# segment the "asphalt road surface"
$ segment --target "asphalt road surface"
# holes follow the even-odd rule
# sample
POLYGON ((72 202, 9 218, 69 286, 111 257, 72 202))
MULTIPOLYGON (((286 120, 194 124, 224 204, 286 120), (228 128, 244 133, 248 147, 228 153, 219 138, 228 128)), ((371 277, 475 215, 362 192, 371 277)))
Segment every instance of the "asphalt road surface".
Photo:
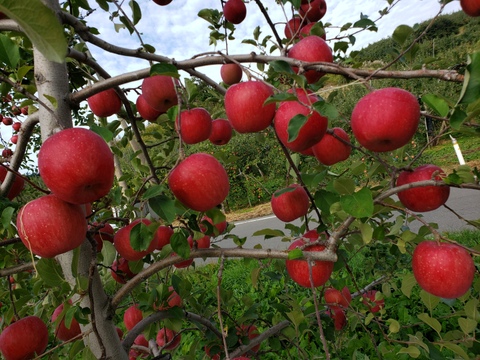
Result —
MULTIPOLYGON (((283 230, 287 235, 289 231, 285 229, 285 223, 279 220, 274 215, 243 221, 236 222, 232 233, 240 237, 247 237, 247 240, 243 247, 246 248, 252 248, 256 245, 260 245, 264 248, 283 250, 287 248, 290 242, 282 242, 280 238, 276 238, 264 239, 264 236, 251 236, 255 232, 266 228, 283 230)), ((446 205, 454 210, 457 214, 466 219, 471 220, 480 220, 480 191, 476 190, 451 188, 451 193, 446 205)), ((433 222, 439 224, 439 231, 455 231, 468 228, 467 224, 445 207, 442 207, 436 210, 422 214, 424 219, 429 223, 433 222)), ((236 247, 232 239, 222 239, 218 245, 222 247, 236 247)), ((414 220, 410 225, 411 230, 415 232, 423 225, 419 222, 414 220)), ((294 222, 294 224, 299 225, 300 221, 294 222)))

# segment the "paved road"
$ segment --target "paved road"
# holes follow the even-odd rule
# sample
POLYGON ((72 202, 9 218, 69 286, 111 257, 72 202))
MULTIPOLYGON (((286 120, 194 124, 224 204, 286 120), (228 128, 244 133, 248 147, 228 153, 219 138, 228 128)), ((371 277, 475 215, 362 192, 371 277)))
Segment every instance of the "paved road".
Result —
MULTIPOLYGON (((281 250, 288 248, 289 242, 282 242, 280 238, 273 238, 265 240, 263 236, 252 236, 253 233, 266 228, 284 230, 286 225, 273 215, 265 217, 243 221, 235 223, 236 227, 233 229, 232 233, 240 237, 247 237, 247 241, 244 246, 246 248, 252 248, 259 243, 264 248, 269 248, 281 250)), ((474 190, 452 188, 449 200, 447 201, 447 205, 454 210, 461 216, 470 220, 476 220, 480 219, 480 191, 474 190)), ((442 207, 434 211, 423 213, 424 219, 428 222, 433 222, 438 223, 440 231, 451 231, 459 230, 469 227, 454 214, 444 207, 442 207)), ((223 239, 219 245, 223 247, 234 247, 235 245, 231 239, 223 239)), ((423 225, 419 222, 415 221, 410 224, 412 231, 416 231, 423 225)), ((287 229, 285 233, 290 233, 287 229)), ((300 225, 300 222, 295 223, 300 225)))

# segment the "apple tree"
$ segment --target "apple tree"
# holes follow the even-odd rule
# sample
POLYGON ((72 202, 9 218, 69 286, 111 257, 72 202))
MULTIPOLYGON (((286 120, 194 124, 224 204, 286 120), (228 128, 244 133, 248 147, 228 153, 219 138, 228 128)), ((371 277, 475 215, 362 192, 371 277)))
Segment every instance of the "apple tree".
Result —
MULTIPOLYGON (((458 243, 421 215, 444 206, 453 188, 479 190, 477 169, 462 165, 446 171, 435 164, 422 164, 422 154, 431 143, 454 132, 477 133, 480 101, 480 52, 476 49, 464 54, 466 64, 458 70, 414 66, 419 43, 426 32, 416 34, 412 26, 400 25, 392 35, 398 46, 394 59, 375 68, 358 61, 351 47, 365 32, 378 30, 376 20, 361 14, 360 19, 343 25, 321 22, 328 9, 325 0, 219 1, 197 13, 205 27, 205 39, 184 39, 185 48, 192 41, 205 41, 205 52, 188 59, 170 59, 145 41, 138 29, 148 9, 161 9, 181 1, 53 0, 0 0, 2 126, 13 134, 7 140, 2 129, 3 162, 0 168, 2 278, 0 351, 6 359, 60 358, 77 359, 177 359, 380 358, 470 358, 480 352, 478 334, 480 281, 478 275, 478 243, 458 243), (225 169, 241 158, 222 149, 234 136, 238 141, 253 134, 273 137, 287 165, 284 176, 288 183, 271 194, 272 212, 285 224, 284 228, 264 229, 252 235, 266 238, 263 246, 248 247, 248 239, 235 235, 235 224, 228 224, 222 205, 237 185, 225 169), (221 282, 229 258, 242 258, 246 267, 255 264, 251 272, 252 292, 238 297, 221 282), (120 35, 138 38, 138 48, 126 48, 103 36, 89 21, 92 12, 99 13, 120 35), (263 20, 243 42, 252 49, 241 55, 228 50, 236 29, 253 13, 263 20), (144 66, 112 77, 103 58, 91 56, 93 46, 119 59, 144 60, 144 66), (215 287, 190 282, 196 258, 217 261, 215 287), (412 78, 451 83, 455 98, 408 86, 412 78), (419 147, 412 139, 422 131, 421 117, 426 116, 442 124, 440 133, 419 147), (357 97, 352 110, 335 105, 340 92, 357 97), (346 172, 335 173, 333 165, 356 156, 346 172), (215 81, 207 72, 215 64, 222 81, 215 81), (215 145, 215 151, 197 151, 205 141, 215 145), (278 248, 279 237, 290 244, 287 251, 278 248), (415 222, 421 225, 415 232, 410 225, 415 222)), ((460 5, 470 17, 480 16, 479 1, 461 0, 460 5)), ((379 18, 387 17, 394 6, 401 7, 403 2, 388 0, 379 11, 379 18)), ((462 219, 474 228, 480 226, 476 219, 462 219)), ((439 16, 450 1, 439 1, 439 16)))

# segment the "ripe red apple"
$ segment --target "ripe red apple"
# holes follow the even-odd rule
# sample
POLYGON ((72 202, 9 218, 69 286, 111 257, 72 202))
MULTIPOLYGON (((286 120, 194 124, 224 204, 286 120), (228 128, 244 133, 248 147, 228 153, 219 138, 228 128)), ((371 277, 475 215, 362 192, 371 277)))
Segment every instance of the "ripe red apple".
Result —
MULTIPOLYGON (((412 188, 402 191, 397 194, 402 204, 407 208, 416 212, 426 212, 434 210, 445 204, 449 197, 450 191, 450 187, 445 185, 446 186, 429 186, 412 188)), ((435 180, 440 181, 446 175, 440 167, 430 164, 426 164, 418 167, 412 171, 403 171, 398 177, 396 183, 397 186, 414 183, 425 180, 435 180)))
POLYGON ((480 16, 480 1, 478 0, 460 0, 460 5, 463 11, 468 15, 472 17, 476 17, 480 16))
POLYGON ((165 226, 163 225, 158 227, 156 234, 158 241, 157 246, 157 250, 162 250, 162 248, 170 243, 171 236, 172 236, 174 232, 172 228, 169 226, 165 226))
POLYGON ((26 247, 31 250, 34 254, 46 258, 52 258, 58 255, 74 249, 81 245, 86 238, 87 224, 83 210, 81 206, 68 203, 58 198, 54 195, 46 195, 31 201, 21 208, 17 216, 16 224, 19 236, 26 247))
POLYGON ((172 0, 153 0, 154 2, 155 3, 161 6, 164 6, 170 4, 172 0))
POLYGON ((21 115, 21 109, 19 108, 15 105, 13 106, 12 107, 11 112, 14 116, 18 116, 21 115))
POLYGON ((377 290, 371 290, 362 294, 363 300, 362 299, 363 304, 367 306, 368 307, 370 312, 375 313, 380 311, 380 310, 384 308, 385 304, 385 303, 384 299, 376 299, 377 290))
POLYGON ((196 153, 189 156, 179 163, 170 173, 168 178, 169 186, 176 198, 187 207, 196 211, 206 211, 222 203, 227 196, 230 188, 228 176, 224 168, 216 158, 208 154, 202 153, 196 153))
MULTIPOLYGON (((323 38, 314 35, 311 35, 303 38, 290 49, 288 53, 288 57, 307 62, 333 62, 333 56, 332 51, 323 38)), ((309 84, 312 84, 318 81, 325 73, 314 70, 307 70, 304 74, 309 84)), ((298 67, 293 67, 293 70, 298 73, 298 67)))
POLYGON ((114 164, 113 155, 108 145, 102 137, 90 130, 82 128, 68 128, 52 135, 42 144, 38 156, 38 166, 41 177, 47 187, 58 197, 65 201, 77 204, 86 204, 97 200, 108 194, 113 184, 114 178, 114 164))
POLYGON ((271 123, 275 113, 276 105, 273 103, 263 106, 265 101, 274 94, 272 89, 262 81, 246 81, 230 86, 227 90, 224 99, 226 115, 232 126, 238 133, 250 133, 262 131, 268 127, 271 123))
POLYGON ((3 117, 2 120, 3 124, 8 126, 13 124, 13 119, 9 117, 3 117))
POLYGON ((158 310, 162 311, 167 310, 176 306, 181 308, 182 304, 182 300, 178 293, 174 290, 173 286, 170 286, 169 289, 170 294, 166 302, 166 304, 161 304, 158 308, 158 310))
POLYGON ((347 321, 345 313, 341 308, 335 307, 337 308, 333 307, 331 309, 326 312, 330 315, 329 316, 334 320, 334 326, 335 330, 339 331, 343 329, 347 324, 347 321))
MULTIPOLYGON (((81 334, 81 330, 78 322, 74 317, 72 320, 69 327, 66 326, 64 317, 63 315, 55 326, 55 336, 60 340, 64 341, 68 341, 76 337, 81 334)), ((51 318, 52 323, 56 323, 57 319, 61 314, 64 308, 64 304, 60 304, 54 311, 51 318)))
POLYGON ((26 116, 29 114, 29 107, 27 106, 25 106, 21 108, 21 113, 26 116))
POLYGON ((191 235, 188 238, 189 243, 193 244, 197 247, 195 248, 201 249, 210 248, 211 241, 211 237, 208 235, 206 235, 201 238, 194 241, 191 235))
POLYGON ((14 122, 12 125, 12 129, 15 131, 19 131, 21 128, 22 123, 17 121, 18 122, 14 122))
POLYGON ((10 140, 11 143, 13 144, 17 144, 18 140, 18 135, 13 135, 10 140))
POLYGON ((299 38, 301 39, 308 36, 313 35, 319 36, 323 39, 326 40, 326 36, 325 29, 321 26, 320 25, 315 28, 315 31, 312 32, 312 28, 319 23, 313 22, 308 24, 307 24, 300 29, 299 38))
POLYGON ((306 17, 310 22, 316 22, 322 19, 325 14, 327 10, 327 5, 325 0, 313 0, 308 3, 300 6, 299 12, 302 17, 306 17))
POLYGON ((46 325, 38 316, 27 316, 7 326, 0 334, 0 351, 6 360, 11 360, 32 359, 44 352, 48 344, 49 333, 46 325))
MULTIPOLYGON (((131 360, 142 359, 146 359, 150 354, 143 351, 139 349, 140 350, 131 349, 129 353, 129 359, 131 360)), ((142 333, 135 338, 134 343, 134 344, 148 349, 149 347, 149 343, 148 341, 142 333)))
POLYGON ((355 137, 362 146, 369 150, 376 152, 386 152, 395 150, 407 144, 416 132, 420 118, 420 107, 416 97, 409 92, 403 89, 390 87, 374 91, 363 97, 356 105, 351 116, 351 126, 355 137))
POLYGON ((422 241, 414 250, 412 258, 412 267, 415 278, 422 289, 431 294, 442 298, 451 299, 460 297, 468 291, 472 284, 476 270, 475 265, 469 252, 458 245, 449 243, 442 243, 435 241, 422 241))
POLYGON ((6 148, 2 150, 2 157, 6 159, 9 159, 12 155, 13 157, 13 151, 10 149, 8 148, 6 148))
POLYGON ((87 99, 88 104, 90 109, 96 116, 101 117, 107 117, 117 113, 120 111, 122 104, 120 98, 114 89, 107 89, 92 96, 87 99))
POLYGON ((111 274, 115 281, 121 284, 125 284, 125 283, 136 275, 136 273, 132 272, 129 266, 129 262, 126 259, 122 258, 118 258, 120 259, 116 260, 112 263, 111 270, 111 274))
POLYGON ((143 95, 139 95, 136 101, 136 107, 138 112, 142 118, 146 120, 154 123, 161 114, 161 112, 155 109, 148 104, 143 95))
POLYGON ((287 22, 285 27, 284 30, 284 34, 287 39, 291 39, 295 37, 298 37, 298 34, 300 29, 304 23, 303 19, 299 16, 295 16, 287 22))
POLYGON ((212 119, 208 111, 203 108, 193 108, 193 109, 181 111, 180 115, 176 121, 176 127, 180 134, 182 141, 187 144, 194 144, 199 143, 208 139, 212 130, 212 119))
POLYGON ((291 222, 307 214, 310 207, 310 203, 308 195, 305 189, 300 184, 290 184, 287 188, 275 191, 271 198, 271 206, 273 212, 277 218, 284 222, 291 222))
POLYGON ((172 350, 176 348, 177 348, 180 343, 181 339, 181 334, 174 331, 170 329, 163 327, 165 328, 160 329, 158 333, 157 334, 156 341, 158 346, 166 350, 172 350))
POLYGON ((142 94, 147 103, 156 110, 162 113, 166 113, 168 109, 177 104, 178 104, 178 100, 176 90, 177 80, 169 76, 159 75, 155 75, 144 79, 142 83, 142 94))
POLYGON ((130 241, 131 233, 132 229, 138 224, 142 223, 147 226, 151 224, 150 220, 144 218, 142 219, 137 219, 132 222, 128 225, 121 228, 115 233, 114 238, 114 245, 119 255, 129 261, 137 261, 143 258, 148 254, 152 252, 157 248, 158 242, 158 238, 156 234, 154 234, 150 241, 149 247, 145 250, 135 250, 132 246, 130 241))
POLYGON ((96 229, 94 236, 94 239, 98 242, 108 241, 109 242, 113 243, 114 235, 115 231, 112 226, 108 223, 105 222, 101 223, 95 222, 91 225, 96 229))
POLYGON ((317 112, 312 110, 311 105, 319 99, 313 94, 307 94, 304 89, 296 89, 295 91, 299 101, 287 101, 281 102, 275 115, 274 126, 276 132, 281 142, 288 148, 294 151, 298 152, 306 150, 320 141, 327 131, 328 123, 328 119, 317 112), (297 137, 293 140, 289 141, 289 135, 288 130, 291 120, 298 115, 303 115, 307 117, 307 121, 302 126, 298 133, 297 137))
MULTIPOLYGON (((301 286, 309 288, 312 286, 310 279, 310 274, 308 261, 303 259, 295 259, 293 260, 286 260, 286 268, 289 275, 292 279, 294 281, 301 286)), ((334 267, 334 263, 329 261, 314 261, 310 264, 312 273, 313 285, 315 288, 325 284, 329 279, 334 267)), ((288 250, 292 250, 309 244, 308 243, 316 241, 319 237, 317 230, 311 230, 304 234, 302 238, 296 240, 289 246, 288 250)), ((303 251, 323 251, 326 247, 322 245, 312 245, 304 248, 303 251)))
MULTIPOLYGON (((237 335, 239 339, 240 344, 247 344, 253 339, 259 336, 260 334, 257 328, 254 324, 246 325, 247 324, 242 324, 236 328, 237 330, 237 335)), ((255 346, 250 350, 256 353, 259 349, 260 348, 260 344, 259 344, 255 346)))
POLYGON ((142 311, 138 308, 138 305, 131 305, 124 313, 123 318, 125 326, 128 330, 130 330, 142 320, 143 320, 143 315, 142 311))
POLYGON ((348 307, 351 301, 351 293, 346 285, 341 291, 337 289, 333 288, 329 288, 325 290, 324 294, 325 302, 331 309, 339 308, 339 309, 348 307))
POLYGON ((232 136, 232 127, 229 121, 225 119, 216 119, 212 121, 212 130, 208 140, 215 145, 223 145, 227 144, 230 140, 232 136))
POLYGON ((228 225, 226 220, 224 220, 215 224, 214 224, 212 219, 205 215, 206 216, 203 216, 199 225, 200 230, 204 233, 211 236, 215 236, 223 234, 226 230, 227 226, 228 225), (214 227, 213 231, 208 232, 208 227, 203 223, 207 222, 214 227))
POLYGON ((241 66, 235 63, 227 63, 229 64, 224 64, 221 66, 220 73, 223 82, 228 85, 232 85, 240 82, 242 78, 243 74, 243 72, 241 66))
POLYGON ((245 19, 247 11, 245 4, 242 0, 228 0, 225 4, 223 9, 225 18, 228 21, 234 24, 239 24, 245 19))
MULTIPOLYGON (((25 182, 25 181, 22 176, 15 175, 15 177, 12 185, 6 196, 9 200, 12 200, 20 194, 24 188, 25 182)), ((4 166, 0 166, 0 182, 4 181, 8 173, 8 171, 4 166)), ((8 150, 12 151, 10 149, 6 149, 3 151, 8 150)), ((4 153, 1 155, 5 157, 4 153)))
POLYGON ((322 138, 319 142, 312 146, 313 153, 319 162, 325 165, 329 166, 345 160, 350 156, 351 150, 352 148, 334 136, 335 135, 350 143, 349 135, 341 128, 336 127, 332 129, 334 135, 327 132, 322 138))

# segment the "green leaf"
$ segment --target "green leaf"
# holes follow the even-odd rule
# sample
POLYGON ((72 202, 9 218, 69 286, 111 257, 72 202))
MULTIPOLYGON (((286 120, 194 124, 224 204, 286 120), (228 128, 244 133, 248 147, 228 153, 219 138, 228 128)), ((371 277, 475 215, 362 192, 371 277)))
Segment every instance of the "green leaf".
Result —
POLYGON ((359 226, 362 236, 362 238, 365 244, 369 244, 371 241, 373 237, 373 230, 372 226, 368 223, 361 223, 359 226))
POLYGON ((271 103, 274 103, 288 101, 297 101, 298 99, 296 96, 290 93, 279 93, 269 97, 264 103, 263 106, 267 105, 271 103))
POLYGON ((474 332, 477 326, 477 321, 467 318, 462 318, 462 317, 458 319, 458 321, 459 325, 463 332, 468 335, 469 334, 474 332))
POLYGON ((399 332, 400 328, 400 324, 397 320, 393 319, 389 319, 388 318, 387 323, 389 326, 389 332, 391 333, 395 333, 399 332))
POLYGON ((11 68, 16 68, 20 59, 20 55, 19 48, 10 38, 0 33, 0 61, 6 65, 11 68))
POLYGON ((148 200, 148 204, 151 210, 161 218, 168 223, 172 223, 175 219, 176 215, 176 211, 175 200, 171 199, 164 195, 160 195, 152 197, 148 200))
POLYGON ((422 314, 417 315, 418 318, 433 329, 440 335, 440 334, 442 327, 440 323, 437 319, 431 317, 427 314, 426 313, 422 313, 422 314))
POLYGON ((2 227, 4 230, 8 228, 12 220, 12 217, 15 210, 13 207, 6 207, 2 212, 1 217, 1 221, 2 227))
POLYGON ((473 102, 477 100, 480 93, 480 52, 476 52, 468 56, 467 65, 462 91, 460 97, 459 103, 464 104, 468 104, 473 102))
POLYGON ((375 27, 375 22, 367 18, 362 18, 353 24, 353 27, 366 28, 371 26, 375 27))
POLYGON ((261 229, 263 230, 259 230, 253 233, 252 236, 265 236, 265 239, 276 237, 281 237, 286 235, 283 232, 283 231, 275 229, 261 229))
POLYGON ((56 98, 52 96, 45 94, 44 93, 44 97, 52 104, 55 109, 59 108, 58 107, 58 102, 56 98))
POLYGON ((301 249, 297 248, 288 252, 288 258, 289 260, 293 260, 298 259, 303 257, 303 253, 301 249))
POLYGON ((270 66, 274 71, 285 74, 294 74, 294 72, 291 67, 288 63, 282 60, 276 60, 269 63, 270 66))
POLYGON ((48 60, 60 63, 64 62, 67 51, 67 43, 64 34, 63 27, 60 23, 54 12, 39 0, 0 0, 0 11, 4 12, 8 17, 16 21, 33 44, 48 60))
POLYGON ((165 189, 164 186, 160 185, 154 185, 150 187, 149 187, 142 196, 143 199, 147 200, 153 197, 158 196, 164 193, 165 189))
POLYGON ((333 184, 334 189, 341 195, 349 194, 353 194, 355 190, 355 182, 353 179, 345 178, 341 178, 336 180, 335 180, 333 184))
POLYGON ((174 65, 165 63, 158 63, 153 65, 150 69, 150 76, 159 75, 170 76, 178 79, 180 76, 178 72, 178 70, 174 65))
POLYGON ((399 25, 394 31, 392 35, 392 39, 398 44, 402 46, 409 36, 414 32, 413 28, 407 25, 399 25))
POLYGON ((436 114, 442 117, 446 117, 447 116, 450 109, 448 103, 443 99, 434 94, 426 94, 422 96, 422 101, 435 111, 436 114))
POLYGON ((109 10, 109 6, 106 0, 96 0, 96 1, 103 10, 108 12, 109 10))
POLYGON ((175 232, 172 236, 170 240, 170 243, 173 250, 175 252, 180 256, 185 259, 189 257, 190 255, 190 246, 187 240, 187 235, 182 232, 175 232))
POLYGON ((411 345, 406 348, 402 348, 397 354, 407 354, 411 357, 414 358, 418 358, 421 354, 420 349, 419 349, 415 346, 411 345))
POLYGON ((447 348, 457 354, 463 358, 463 359, 468 360, 470 359, 469 355, 465 352, 466 351, 459 346, 459 345, 452 343, 443 343, 443 346, 447 348))
POLYGON ((410 298, 413 287, 417 284, 417 282, 413 274, 411 273, 405 275, 402 280, 401 290, 404 295, 409 298, 410 298))
POLYGON ((357 218, 372 217, 374 209, 373 198, 371 191, 367 188, 363 188, 355 193, 351 195, 345 195, 341 197, 340 202, 344 210, 351 215, 357 218))
POLYGON ((132 247, 135 251, 143 251, 147 250, 153 240, 154 232, 152 229, 142 222, 138 222, 131 230, 130 233, 130 243, 132 247))
POLYGON ((64 281, 63 275, 60 266, 54 259, 49 259, 43 258, 38 261, 36 265, 36 269, 41 279, 48 285, 54 287, 60 286, 64 281))
POLYGON ((480 319, 480 314, 478 310, 479 300, 477 299, 472 299, 466 303, 464 308, 466 316, 474 320, 479 321, 480 319))
POLYGON ((95 124, 91 124, 90 126, 90 130, 91 130, 102 137, 107 143, 113 140, 114 136, 114 135, 110 130, 105 127, 102 127, 95 124))
POLYGON ((298 136, 301 129, 308 119, 308 117, 302 114, 296 114, 289 122, 288 127, 287 132, 288 130, 288 142, 292 142, 296 140, 298 136))
POLYGON ((132 21, 135 26, 138 23, 142 16, 141 9, 137 2, 133 0, 132 0, 129 2, 130 8, 131 6, 133 19, 132 21))
POLYGON ((314 103, 313 106, 314 109, 323 116, 328 118, 331 121, 336 119, 339 117, 339 113, 337 109, 333 104, 325 102, 324 100, 321 100, 314 103))
POLYGON ((103 259, 102 264, 106 266, 111 266, 116 257, 116 250, 113 244, 108 241, 103 241, 103 246, 101 251, 103 259))
POLYGON ((420 296, 422 300, 422 301, 430 312, 431 313, 440 302, 440 298, 429 293, 421 289, 420 296))

